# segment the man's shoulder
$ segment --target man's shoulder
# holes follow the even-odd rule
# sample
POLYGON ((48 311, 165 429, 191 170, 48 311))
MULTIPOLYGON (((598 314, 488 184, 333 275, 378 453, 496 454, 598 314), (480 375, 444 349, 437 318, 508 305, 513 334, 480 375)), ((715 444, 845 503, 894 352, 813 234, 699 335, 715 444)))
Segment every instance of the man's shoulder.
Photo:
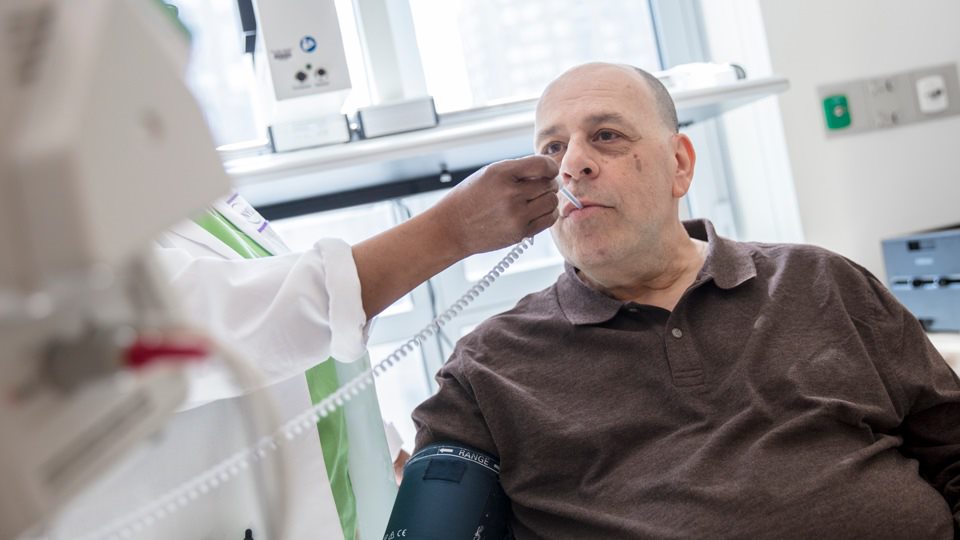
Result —
POLYGON ((470 357, 484 356, 486 352, 515 344, 520 341, 526 340, 535 333, 539 333, 552 324, 561 324, 564 319, 557 298, 557 282, 544 289, 524 296, 510 309, 487 318, 473 330, 459 340, 457 347, 459 354, 453 356, 463 356, 465 352, 470 357))
POLYGON ((758 274, 768 279, 790 284, 818 297, 833 294, 845 299, 845 306, 858 309, 870 314, 888 314, 897 310, 898 303, 879 279, 867 269, 851 259, 822 247, 808 244, 779 244, 745 243, 751 251, 758 270, 758 274))
POLYGON ((544 289, 528 294, 523 297, 510 309, 492 316, 479 325, 472 334, 482 334, 498 333, 503 327, 524 328, 530 325, 552 321, 562 315, 557 298, 557 282, 544 289))
POLYGON ((826 272, 835 277, 856 277, 863 278, 871 275, 865 268, 844 256, 823 247, 810 244, 744 242, 739 243, 748 250, 756 263, 761 265, 793 270, 826 272))
POLYGON ((829 260, 835 258, 842 258, 842 256, 825 248, 813 244, 793 243, 771 243, 743 241, 745 242, 736 242, 750 251, 761 256, 767 256, 773 258, 801 258, 813 260, 829 260))

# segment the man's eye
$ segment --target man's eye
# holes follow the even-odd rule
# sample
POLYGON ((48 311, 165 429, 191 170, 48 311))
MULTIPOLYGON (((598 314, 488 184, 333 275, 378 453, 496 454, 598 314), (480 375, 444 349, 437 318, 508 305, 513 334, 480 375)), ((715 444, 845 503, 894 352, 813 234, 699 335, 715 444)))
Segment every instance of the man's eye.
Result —
POLYGON ((544 146, 541 153, 545 155, 550 155, 555 154, 562 151, 563 147, 561 143, 557 142, 552 142, 544 146))
POLYGON ((612 141, 621 138, 619 134, 615 132, 607 130, 601 130, 596 134, 595 138, 600 141, 612 141))

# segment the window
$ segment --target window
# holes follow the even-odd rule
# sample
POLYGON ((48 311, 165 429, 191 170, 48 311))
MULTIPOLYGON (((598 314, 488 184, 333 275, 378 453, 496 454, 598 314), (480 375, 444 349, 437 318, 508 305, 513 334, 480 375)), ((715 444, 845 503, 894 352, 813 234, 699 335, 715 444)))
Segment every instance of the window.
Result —
MULTIPOLYGON (((301 251, 309 249, 321 238, 340 238, 352 245, 362 241, 390 228, 401 221, 395 203, 385 202, 327 212, 305 215, 277 221, 270 223, 292 251, 301 251)), ((410 295, 406 295, 382 313, 381 318, 411 311, 414 307, 410 295)))
POLYGON ((252 59, 242 51, 242 32, 236 0, 168 0, 178 8, 180 19, 191 32, 191 57, 187 73, 187 82, 205 114, 217 147, 257 141, 266 142, 266 131, 255 104, 257 98, 252 59))
MULTIPOLYGON (((243 35, 237 0, 164 0, 170 4, 176 6, 181 20, 192 34, 190 63, 188 67, 187 82, 205 114, 216 145, 221 149, 228 150, 236 147, 264 145, 268 144, 266 123, 262 110, 263 90, 258 87, 254 67, 254 56, 243 52, 243 35)), ((351 0, 335 0, 348 67, 353 88, 346 100, 342 109, 345 114, 370 104, 367 77, 351 0)))
MULTIPOLYGON (((425 370, 424 349, 414 349, 388 371, 375 379, 376 390, 382 416, 385 422, 392 423, 403 439, 403 448, 412 453, 416 432, 410 414, 414 408, 431 395, 429 382, 433 375, 425 370)), ((370 362, 377 362, 385 358, 405 342, 402 341, 374 344, 369 348, 370 362)))
MULTIPOLYGON (((508 276, 548 267, 563 265, 563 259, 547 232, 537 237, 533 244, 524 253, 524 257, 520 259, 509 267, 503 275, 508 276)), ((464 261, 464 273, 466 280, 473 282, 480 279, 510 251, 512 247, 503 249, 470 257, 464 261)))
POLYGON ((538 97, 546 83, 569 67, 588 61, 626 62, 653 71, 661 69, 656 38, 647 2, 625 2, 618 0, 410 0, 428 91, 434 98, 439 112, 461 110, 538 97))
MULTIPOLYGON (((586 61, 626 62, 652 70, 660 70, 659 53, 648 3, 599 0, 409 0, 428 91, 441 113, 536 98, 547 82, 567 68, 586 61)), ((206 115, 217 145, 223 147, 266 143, 266 127, 260 104, 262 91, 257 87, 252 55, 242 53, 243 36, 236 0, 166 0, 179 8, 180 17, 193 36, 191 61, 187 80, 206 115)), ((335 0, 353 89, 342 110, 349 114, 371 103, 367 71, 351 0, 335 0)))
POLYGON ((373 236, 393 226, 399 222, 393 203, 384 202, 295 217, 272 222, 273 226, 292 250, 297 251, 309 249, 319 238, 340 238, 352 245, 373 236))

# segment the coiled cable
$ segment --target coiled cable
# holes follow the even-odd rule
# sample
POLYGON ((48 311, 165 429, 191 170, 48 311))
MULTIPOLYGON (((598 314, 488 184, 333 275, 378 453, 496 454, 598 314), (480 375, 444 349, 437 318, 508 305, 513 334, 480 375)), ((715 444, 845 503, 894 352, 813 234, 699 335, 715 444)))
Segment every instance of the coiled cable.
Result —
MULTIPOLYGON (((356 376, 321 401, 283 423, 272 433, 262 437, 255 443, 237 452, 156 499, 94 531, 78 536, 79 540, 126 540, 132 538, 218 488, 231 479, 280 452, 288 442, 306 433, 311 433, 317 422, 328 416, 374 383, 374 378, 380 376, 435 334, 458 315, 485 290, 491 286, 533 243, 533 237, 524 240, 515 246, 486 274, 473 285, 455 302, 420 331, 415 334, 385 358, 356 376)), ((235 351, 224 349, 231 369, 240 381, 249 380, 252 375, 245 370, 246 362, 239 362, 235 351)))

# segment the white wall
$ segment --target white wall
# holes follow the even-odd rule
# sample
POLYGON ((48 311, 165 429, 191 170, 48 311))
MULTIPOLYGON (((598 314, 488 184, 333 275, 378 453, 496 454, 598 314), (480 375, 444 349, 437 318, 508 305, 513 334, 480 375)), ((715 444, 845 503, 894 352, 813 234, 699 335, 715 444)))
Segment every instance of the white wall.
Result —
POLYGON ((824 246, 858 261, 879 276, 884 276, 880 240, 886 237, 960 222, 960 116, 863 134, 827 139, 816 87, 823 84, 897 72, 942 63, 960 63, 960 0, 804 0, 760 0, 773 71, 790 79, 791 89, 779 97, 805 241, 824 246))
MULTIPOLYGON (((772 96, 722 114, 717 120, 726 138, 727 162, 733 205, 737 221, 738 239, 748 241, 785 242, 800 242, 804 241, 794 184, 788 157, 778 98, 772 96)), ((768 46, 758 0, 729 0, 717 1, 703 0, 700 5, 708 57, 713 62, 737 64, 744 68, 749 78, 786 75, 774 72, 770 64, 768 46)))

